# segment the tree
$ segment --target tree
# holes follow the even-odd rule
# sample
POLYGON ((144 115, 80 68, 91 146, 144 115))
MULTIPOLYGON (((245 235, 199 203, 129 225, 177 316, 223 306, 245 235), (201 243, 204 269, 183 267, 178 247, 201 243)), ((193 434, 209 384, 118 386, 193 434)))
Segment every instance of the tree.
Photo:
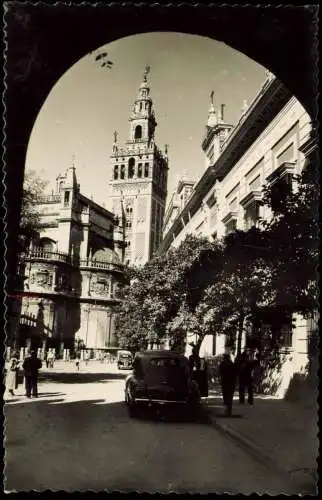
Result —
POLYGON ((29 246, 31 239, 36 235, 40 225, 40 215, 37 209, 38 198, 43 194, 48 182, 40 178, 34 170, 26 170, 25 175, 23 188, 22 203, 20 221, 20 243, 23 249, 29 246))
POLYGON ((318 303, 317 271, 319 262, 319 225, 318 221, 319 205, 319 184, 315 181, 314 166, 311 166, 311 179, 306 170, 299 176, 293 176, 293 190, 286 183, 280 182, 273 186, 265 186, 263 203, 269 206, 272 211, 272 217, 270 221, 264 222, 262 224, 270 248, 267 257, 273 265, 272 281, 277 293, 276 303, 286 305, 294 310, 306 315, 317 309, 318 303))
POLYGON ((182 307, 192 310, 197 302, 196 298, 200 288, 192 286, 194 282, 193 277, 198 274, 198 270, 213 267, 211 256, 216 254, 217 246, 206 239, 188 236, 177 249, 172 249, 165 255, 156 257, 148 262, 143 267, 134 269, 131 284, 124 292, 122 305, 120 309, 120 318, 117 328, 117 334, 120 342, 130 345, 133 339, 137 337, 137 330, 140 329, 140 341, 162 341, 169 331, 174 332, 168 328, 182 307))

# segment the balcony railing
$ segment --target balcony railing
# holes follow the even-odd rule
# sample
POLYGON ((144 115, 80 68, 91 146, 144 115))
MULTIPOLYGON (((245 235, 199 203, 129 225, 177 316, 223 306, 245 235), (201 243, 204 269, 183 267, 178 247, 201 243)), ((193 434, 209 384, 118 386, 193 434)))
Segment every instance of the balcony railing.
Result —
POLYGON ((46 204, 51 204, 49 203, 55 204, 60 203, 61 199, 61 195, 59 194, 55 194, 51 195, 46 195, 40 196, 37 198, 37 202, 39 203, 46 204))
POLYGON ((122 271, 123 267, 122 264, 118 264, 110 261, 99 261, 87 259, 83 259, 79 260, 78 264, 80 268, 87 268, 107 270, 115 270, 122 271))
POLYGON ((72 264, 71 258, 68 254, 60 252, 57 252, 47 251, 43 249, 38 249, 38 248, 30 251, 23 256, 23 260, 39 260, 54 261, 63 262, 68 264, 72 264))

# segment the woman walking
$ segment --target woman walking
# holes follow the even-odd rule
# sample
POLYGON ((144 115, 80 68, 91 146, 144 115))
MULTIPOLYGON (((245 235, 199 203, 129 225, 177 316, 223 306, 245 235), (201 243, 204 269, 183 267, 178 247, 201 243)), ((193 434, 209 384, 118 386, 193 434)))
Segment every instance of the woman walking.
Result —
POLYGON ((14 354, 11 358, 9 364, 7 373, 6 378, 6 387, 8 392, 13 396, 15 395, 13 390, 17 389, 18 383, 18 377, 19 361, 18 357, 14 354))

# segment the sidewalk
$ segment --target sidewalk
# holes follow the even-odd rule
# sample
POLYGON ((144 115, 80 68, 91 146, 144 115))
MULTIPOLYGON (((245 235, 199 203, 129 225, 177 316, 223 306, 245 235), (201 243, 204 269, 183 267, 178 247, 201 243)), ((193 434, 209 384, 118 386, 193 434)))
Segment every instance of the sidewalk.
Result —
POLYGON ((239 405, 238 398, 234 398, 233 417, 229 418, 224 418, 224 410, 221 397, 215 387, 210 392, 206 403, 214 426, 228 435, 271 467, 280 472, 288 475, 289 479, 306 494, 316 494, 317 470, 316 460, 318 455, 318 420, 317 407, 289 402, 282 399, 274 399, 267 396, 255 395, 255 406, 239 405))

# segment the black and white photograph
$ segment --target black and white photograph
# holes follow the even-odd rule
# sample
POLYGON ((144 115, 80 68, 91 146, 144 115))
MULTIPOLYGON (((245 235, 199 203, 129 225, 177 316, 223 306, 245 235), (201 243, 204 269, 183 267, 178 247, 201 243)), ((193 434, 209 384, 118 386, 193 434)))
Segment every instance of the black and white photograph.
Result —
POLYGON ((318 8, 316 4, 299 6, 170 4, 9 2, 4 2, 4 90, 3 223, 4 325, 3 360, 4 492, 84 492, 306 495, 318 496, 319 245, 318 66, 318 8))

